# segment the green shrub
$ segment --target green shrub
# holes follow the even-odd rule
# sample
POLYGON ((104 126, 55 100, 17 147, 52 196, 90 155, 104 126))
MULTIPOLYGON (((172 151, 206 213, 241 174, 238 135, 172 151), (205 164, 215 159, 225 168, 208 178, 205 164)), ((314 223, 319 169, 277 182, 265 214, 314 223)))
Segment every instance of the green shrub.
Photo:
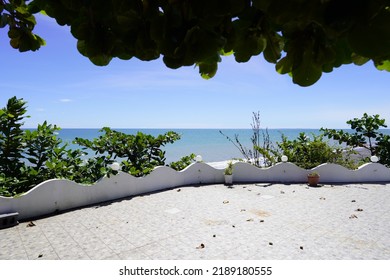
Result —
MULTIPOLYGON (((46 121, 34 130, 21 130, 26 111, 26 102, 21 99, 14 97, 8 100, 7 106, 0 110, 0 196, 13 196, 28 191, 36 185, 48 179, 59 178, 69 179, 81 184, 91 184, 105 176, 118 173, 109 166, 116 160, 122 160, 122 171, 127 172, 137 177, 149 174, 156 166, 165 165, 165 152, 161 148, 180 139, 180 135, 171 131, 156 137, 139 132, 135 135, 128 135, 106 127, 101 130, 104 134, 93 140, 76 138, 74 142, 81 145, 84 150, 89 149, 95 152, 95 156, 84 160, 86 153, 79 149, 72 150, 57 137, 56 132, 61 129, 55 125, 48 124, 46 121)), ((189 165, 196 156, 192 154, 170 165, 174 168, 179 170, 189 165)))
POLYGON ((179 171, 184 169, 188 166, 195 161, 196 155, 192 153, 188 156, 185 156, 183 157, 178 161, 170 163, 169 166, 170 167, 175 170, 179 171))
POLYGON ((25 100, 14 97, 8 100, 6 107, 0 109, 0 195, 5 195, 10 196, 15 194, 21 190, 23 190, 25 185, 28 184, 28 180, 23 172, 24 163, 23 158, 24 145, 23 144, 23 131, 20 126, 24 125, 22 121, 25 117, 26 109, 25 100))
POLYGON ((25 118, 26 108, 24 99, 18 99, 14 97, 8 100, 6 107, 0 109, 0 173, 9 177, 20 177, 20 169, 23 165, 23 160, 22 162, 24 148, 22 139, 23 137, 23 131, 21 127, 24 123, 21 121, 25 118))
POLYGON ((377 138, 376 154, 379 158, 379 163, 381 163, 390 168, 390 135, 385 135, 381 134, 379 138, 377 138))
POLYGON ((386 128, 385 119, 381 119, 379 115, 374 115, 370 116, 365 112, 361 118, 355 118, 346 122, 354 131, 353 133, 345 132, 342 130, 320 128, 328 138, 338 141, 340 144, 344 144, 353 147, 351 148, 362 147, 369 151, 371 156, 376 154, 379 158, 379 162, 390 168, 390 136, 379 132, 379 128, 386 128))
POLYGON ((277 143, 279 149, 275 153, 279 158, 283 155, 287 156, 290 161, 298 166, 306 169, 310 169, 324 163, 336 163, 351 168, 357 167, 353 163, 349 161, 349 157, 343 155, 343 151, 340 147, 332 146, 323 140, 324 135, 313 135, 310 137, 304 133, 300 133, 296 140, 288 140, 286 136, 282 134, 282 142, 277 143))
POLYGON ((171 131, 156 137, 139 132, 135 135, 130 135, 105 127, 100 131, 105 133, 104 134, 93 140, 78 138, 75 139, 75 143, 87 149, 94 151, 96 155, 105 155, 104 160, 104 165, 110 164, 117 158, 122 159, 122 171, 127 172, 134 176, 138 177, 143 176, 148 174, 157 166, 165 165, 165 151, 162 150, 162 147, 169 143, 174 143, 175 141, 180 139, 180 135, 175 132, 171 131))

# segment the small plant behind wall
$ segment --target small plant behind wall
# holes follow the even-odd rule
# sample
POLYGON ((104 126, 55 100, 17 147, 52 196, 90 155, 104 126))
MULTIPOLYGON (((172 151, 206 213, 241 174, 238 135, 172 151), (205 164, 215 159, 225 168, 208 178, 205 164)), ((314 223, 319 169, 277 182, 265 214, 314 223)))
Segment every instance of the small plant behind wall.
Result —
POLYGON ((178 161, 170 163, 168 166, 177 171, 183 170, 184 169, 191 164, 195 162, 196 155, 192 153, 192 154, 188 155, 190 156, 185 156, 183 157, 178 161))

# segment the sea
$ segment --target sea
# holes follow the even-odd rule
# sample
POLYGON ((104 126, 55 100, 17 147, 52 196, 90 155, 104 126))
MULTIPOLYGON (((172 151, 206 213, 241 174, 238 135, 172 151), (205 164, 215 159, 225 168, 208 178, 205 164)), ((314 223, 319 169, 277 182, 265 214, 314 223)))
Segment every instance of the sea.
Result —
MULTIPOLYGON (((244 147, 252 149, 251 137, 253 134, 253 129, 113 129, 128 134, 135 134, 139 131, 143 133, 155 136, 171 131, 178 132, 182 138, 172 144, 168 144, 162 149, 166 151, 165 157, 167 165, 171 162, 177 161, 184 156, 189 155, 193 153, 201 156, 204 162, 220 162, 243 157, 239 150, 225 137, 228 136, 234 141, 236 135, 244 147)), ((71 129, 67 128, 59 131, 57 136, 65 142, 72 148, 81 148, 72 142, 77 137, 91 140, 101 135, 100 129, 71 129)), ((268 129, 268 133, 270 140, 276 148, 276 143, 281 141, 283 135, 292 140, 298 137, 301 132, 303 132, 310 137, 321 134, 320 129, 268 129)), ((380 132, 390 135, 390 129, 384 129, 380 132)), ((352 130, 345 129, 343 131, 352 132, 352 130)), ((262 143, 262 136, 259 143, 262 143)), ((90 157, 94 153, 89 153, 90 157)), ((264 128, 263 132, 266 132, 264 128)))

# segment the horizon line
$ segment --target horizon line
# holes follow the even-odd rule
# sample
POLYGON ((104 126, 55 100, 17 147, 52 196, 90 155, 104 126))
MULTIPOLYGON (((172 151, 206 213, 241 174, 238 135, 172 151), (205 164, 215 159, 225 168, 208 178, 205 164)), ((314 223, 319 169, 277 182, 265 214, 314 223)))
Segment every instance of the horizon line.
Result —
MULTIPOLYGON (((152 129, 157 130, 173 130, 177 129, 184 130, 225 130, 223 129, 230 130, 241 130, 243 129, 248 130, 252 130, 252 128, 242 127, 221 128, 215 127, 216 128, 204 127, 189 128, 183 127, 160 127, 162 128, 156 127, 127 127, 129 128, 121 127, 110 127, 108 128, 115 129, 119 129, 123 130, 128 129, 137 130, 135 129, 144 130, 152 129)), ((268 129, 277 130, 277 129, 284 130, 295 129, 293 130, 299 129, 306 130, 310 129, 315 130, 319 130, 322 128, 320 127, 283 127, 266 127, 262 128, 261 126, 260 130, 264 130, 268 129)), ((98 130, 108 126, 104 126, 102 127, 60 127, 60 130, 65 129, 94 129, 98 130)), ((333 129, 350 129, 352 128, 345 127, 342 127, 338 128, 330 128, 333 129)), ((21 129, 36 129, 36 127, 24 127, 21 129)), ((390 130, 390 128, 380 128, 380 130, 390 130)))

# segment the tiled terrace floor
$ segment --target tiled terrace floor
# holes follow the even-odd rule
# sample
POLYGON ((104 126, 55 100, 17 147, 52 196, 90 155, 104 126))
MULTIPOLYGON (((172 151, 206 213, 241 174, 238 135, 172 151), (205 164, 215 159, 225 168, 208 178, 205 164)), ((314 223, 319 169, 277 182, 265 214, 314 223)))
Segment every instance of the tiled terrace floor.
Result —
POLYGON ((222 185, 213 185, 179 188, 87 207, 40 219, 24 222, 14 227, 0 230, 0 259, 133 259, 181 259, 185 260, 200 259, 335 259, 390 259, 390 184, 369 184, 327 185, 317 188, 308 187, 302 184, 285 185, 277 184, 243 184, 230 187, 222 185))

